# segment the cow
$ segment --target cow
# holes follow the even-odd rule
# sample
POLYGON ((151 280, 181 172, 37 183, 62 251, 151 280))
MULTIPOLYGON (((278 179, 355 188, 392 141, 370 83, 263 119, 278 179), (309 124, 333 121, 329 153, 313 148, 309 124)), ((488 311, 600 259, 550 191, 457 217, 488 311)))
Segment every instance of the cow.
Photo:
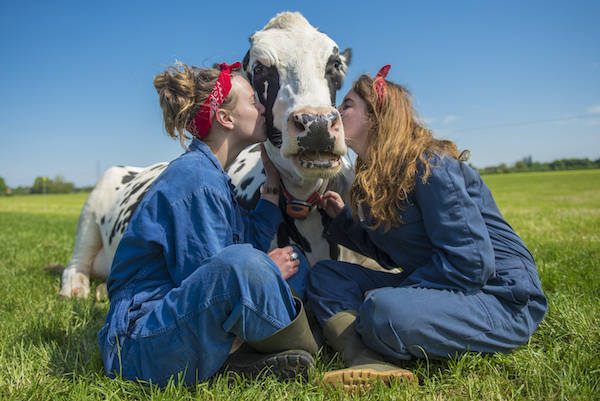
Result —
MULTIPOLYGON (((345 155, 347 151, 341 117, 335 106, 336 92, 340 89, 351 59, 351 48, 340 52, 334 41, 311 25, 299 12, 283 12, 271 19, 265 27, 250 37, 250 47, 243 60, 243 70, 254 88, 257 98, 266 108, 265 115, 267 130, 266 151, 281 174, 280 206, 284 219, 270 247, 281 247, 288 244, 295 244, 304 252, 311 265, 321 259, 338 259, 361 262, 361 257, 323 239, 322 234, 326 215, 314 208, 317 198, 326 190, 333 190, 346 196, 354 175, 352 167, 345 155)), ((89 297, 89 276, 106 280, 118 244, 135 209, 154 180, 166 167, 168 163, 159 163, 146 168, 118 166, 108 169, 98 181, 83 207, 78 223, 72 257, 62 276, 61 296, 89 297)), ((259 197, 259 189, 265 178, 258 144, 243 151, 228 169, 239 203, 246 208, 253 208, 259 197)))

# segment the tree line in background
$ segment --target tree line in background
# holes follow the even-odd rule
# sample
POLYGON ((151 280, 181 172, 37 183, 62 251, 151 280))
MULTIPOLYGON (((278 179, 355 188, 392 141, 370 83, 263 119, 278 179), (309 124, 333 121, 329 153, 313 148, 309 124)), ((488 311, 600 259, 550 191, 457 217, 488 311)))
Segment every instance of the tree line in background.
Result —
POLYGON ((503 163, 499 165, 482 168, 478 169, 481 174, 496 174, 507 173, 530 172, 556 171, 565 170, 597 169, 600 168, 600 159, 595 160, 591 160, 587 158, 583 159, 572 158, 555 160, 551 162, 541 162, 533 161, 532 156, 527 156, 510 167, 503 163))
MULTIPOLYGON (((482 168, 478 169, 481 174, 496 174, 507 173, 532 172, 589 169, 596 169, 600 168, 600 159, 595 160, 570 158, 571 159, 561 159, 550 162, 541 162, 533 161, 532 156, 528 156, 510 166, 503 163, 499 165, 482 168)), ((64 177, 59 175, 52 179, 45 177, 36 177, 32 187, 27 187, 21 186, 13 188, 9 188, 6 184, 4 178, 0 176, 0 196, 7 195, 41 194, 45 193, 50 194, 80 192, 91 192, 94 186, 80 187, 75 187, 74 183, 65 181, 64 177)))
POLYGON ((46 194, 72 193, 77 192, 91 192, 94 186, 82 187, 77 187, 71 182, 67 182, 62 175, 58 175, 54 178, 40 177, 36 177, 32 186, 30 187, 25 186, 13 187, 12 188, 7 186, 3 177, 0 177, 0 196, 5 195, 46 194))

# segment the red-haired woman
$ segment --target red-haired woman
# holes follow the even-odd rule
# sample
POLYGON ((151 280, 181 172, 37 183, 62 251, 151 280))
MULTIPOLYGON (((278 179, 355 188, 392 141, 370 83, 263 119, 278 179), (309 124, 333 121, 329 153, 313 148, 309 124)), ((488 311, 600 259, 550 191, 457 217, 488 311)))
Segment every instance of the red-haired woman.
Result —
POLYGON ((443 358, 469 351, 488 353, 505 352, 526 343, 544 316, 547 305, 533 258, 527 247, 502 216, 488 188, 476 171, 464 163, 454 143, 437 139, 415 117, 408 92, 404 88, 384 79, 390 66, 385 66, 374 79, 364 74, 355 82, 340 106, 347 142, 357 154, 356 177, 351 189, 351 208, 334 192, 326 193, 320 205, 332 219, 325 233, 330 239, 372 258, 387 268, 402 268, 399 274, 369 270, 357 265, 334 261, 318 262, 310 272, 308 288, 309 304, 323 328, 327 342, 337 351, 342 353, 348 369, 326 373, 323 381, 338 386, 358 386, 377 378, 388 380, 393 377, 414 378, 411 373, 385 361, 397 361, 415 358, 443 358))

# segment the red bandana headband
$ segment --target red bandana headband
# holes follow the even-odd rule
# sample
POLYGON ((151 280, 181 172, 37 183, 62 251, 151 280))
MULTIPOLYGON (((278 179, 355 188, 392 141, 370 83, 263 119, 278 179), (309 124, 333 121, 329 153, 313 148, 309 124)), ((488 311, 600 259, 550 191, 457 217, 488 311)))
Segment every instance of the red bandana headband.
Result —
POLYGON ((391 67, 389 64, 382 67, 373 79, 374 81, 374 88, 377 94, 377 102, 379 107, 383 106, 382 105, 384 100, 386 83, 385 78, 386 78, 391 67))
POLYGON ((241 68, 241 62, 237 62, 229 66, 225 63, 220 64, 221 71, 215 86, 206 100, 194 116, 187 128, 190 133, 200 139, 203 139, 211 128, 212 120, 217 110, 229 93, 231 89, 231 71, 241 68))

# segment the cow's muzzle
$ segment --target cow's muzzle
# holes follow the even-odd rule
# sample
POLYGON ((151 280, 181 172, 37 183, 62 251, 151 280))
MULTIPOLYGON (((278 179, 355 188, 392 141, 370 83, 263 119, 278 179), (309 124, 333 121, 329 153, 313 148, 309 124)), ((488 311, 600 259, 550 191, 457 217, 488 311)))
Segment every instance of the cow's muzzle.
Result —
POLYGON ((282 156, 292 158, 296 166, 306 174, 319 177, 329 177, 335 175, 341 167, 341 156, 345 155, 347 150, 344 140, 344 132, 341 117, 338 111, 333 108, 305 108, 290 114, 287 121, 286 136, 282 150, 282 156))

